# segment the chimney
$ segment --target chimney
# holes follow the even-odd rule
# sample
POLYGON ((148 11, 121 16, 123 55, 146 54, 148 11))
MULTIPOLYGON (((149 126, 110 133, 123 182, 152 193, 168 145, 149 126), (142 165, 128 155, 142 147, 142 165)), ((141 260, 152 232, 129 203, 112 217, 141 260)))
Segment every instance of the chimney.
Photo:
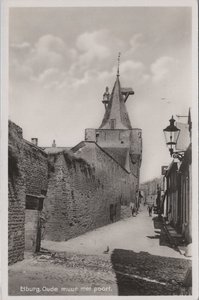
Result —
POLYGON ((31 138, 31 142, 35 145, 38 146, 38 138, 31 138))
POLYGON ((56 147, 55 139, 54 141, 53 139, 52 147, 56 147))

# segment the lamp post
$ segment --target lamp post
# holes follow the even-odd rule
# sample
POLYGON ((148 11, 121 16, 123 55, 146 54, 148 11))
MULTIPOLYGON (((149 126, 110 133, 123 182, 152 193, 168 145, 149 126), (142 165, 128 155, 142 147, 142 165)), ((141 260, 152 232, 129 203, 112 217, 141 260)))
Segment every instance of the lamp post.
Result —
POLYGON ((171 157, 173 156, 176 144, 180 133, 180 129, 179 129, 174 125, 175 121, 175 120, 172 115, 170 121, 169 119, 170 124, 163 130, 165 137, 167 147, 168 146, 171 157))

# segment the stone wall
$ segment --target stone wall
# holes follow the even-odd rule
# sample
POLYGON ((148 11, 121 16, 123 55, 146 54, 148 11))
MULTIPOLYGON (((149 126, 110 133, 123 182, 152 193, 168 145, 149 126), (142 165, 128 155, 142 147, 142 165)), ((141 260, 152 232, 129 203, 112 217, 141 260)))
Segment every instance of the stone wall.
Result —
POLYGON ((95 166, 96 174, 101 178, 103 178, 104 182, 105 192, 107 191, 111 193, 114 192, 114 196, 119 198, 122 205, 129 205, 130 201, 135 202, 136 200, 137 177, 130 173, 116 161, 113 157, 97 144, 93 142, 84 142, 84 146, 79 149, 76 146, 74 149, 76 155, 83 158, 88 162, 94 166, 95 166))
MULTIPOLYGON (((48 170, 48 166, 47 155, 39 148, 28 142, 23 139, 22 130, 21 128, 12 122, 9 122, 9 160, 8 165, 9 173, 8 190, 9 194, 8 198, 9 202, 8 207, 8 236, 9 258, 9 264, 23 259, 24 255, 25 245, 29 244, 27 240, 31 236, 26 234, 25 227, 25 223, 30 224, 31 222, 35 224, 34 213, 26 216, 26 222, 25 219, 25 211, 28 204, 28 197, 34 197, 38 198, 38 203, 43 199, 47 190, 48 170), (25 235, 26 237, 26 243, 25 240, 25 235)), ((32 204, 31 210, 41 210, 41 205, 38 204, 38 207, 32 204)))
MULTIPOLYGON (((113 152, 121 150, 128 149, 128 154, 127 154, 125 163, 122 165, 133 174, 137 179, 137 189, 139 188, 139 184, 140 170, 142 158, 142 130, 138 128, 128 129, 95 129, 89 128, 85 130, 85 141, 91 142, 92 141, 97 143, 100 147, 106 151, 111 154, 113 148, 113 152)), ((117 155, 114 157, 117 158, 117 155)))
POLYGON ((57 241, 66 240, 101 226, 111 223, 120 219, 121 207, 122 202, 128 203, 133 196, 133 177, 98 146, 94 143, 84 142, 74 149, 75 154, 66 151, 49 155, 51 167, 47 196, 44 203, 44 212, 45 222, 42 235, 44 239, 57 241))
POLYGON ((48 165, 47 154, 38 147, 29 142, 23 140, 23 162, 25 166, 26 189, 26 194, 28 194, 38 196, 43 195, 45 196, 47 192, 48 180, 48 165))
POLYGON ((24 256, 25 240, 25 230, 24 226, 25 220, 25 177, 23 161, 23 153, 22 132, 21 128, 10 122, 9 123, 9 160, 8 169, 9 173, 8 190, 8 228, 8 259, 9 263, 13 263, 20 260, 23 260, 24 256))
POLYGON ((125 148, 127 147, 130 148, 130 152, 140 156, 141 159, 142 153, 142 130, 137 128, 131 129, 95 129, 89 128, 85 130, 85 141, 92 141, 97 143, 101 148, 108 147, 113 147, 111 146, 125 148))
POLYGON ((126 219, 132 217, 132 212, 130 206, 123 206, 125 205, 121 206, 121 219, 126 219))
POLYGON ((46 154, 42 149, 23 139, 21 128, 9 121, 9 236, 9 264, 23 259, 25 249, 35 252, 38 248, 38 244, 41 234, 44 239, 61 241, 69 239, 96 228, 119 220, 121 216, 121 205, 129 205, 130 201, 135 201, 137 178, 120 165, 111 155, 94 142, 82 142, 75 147, 70 152, 64 151, 46 154), (42 220, 42 232, 40 232, 40 226, 42 220))

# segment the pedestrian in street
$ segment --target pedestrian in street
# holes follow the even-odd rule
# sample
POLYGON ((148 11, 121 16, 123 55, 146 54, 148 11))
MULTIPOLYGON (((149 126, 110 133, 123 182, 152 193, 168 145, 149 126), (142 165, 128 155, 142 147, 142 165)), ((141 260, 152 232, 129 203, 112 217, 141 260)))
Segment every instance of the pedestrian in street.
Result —
POLYGON ((130 206, 133 218, 134 217, 136 216, 136 210, 135 203, 131 202, 130 201, 130 206))
POLYGON ((135 205, 132 210, 132 216, 135 217, 136 217, 136 213, 137 211, 135 205))
POLYGON ((149 203, 148 208, 149 216, 152 216, 152 205, 150 204, 149 203))

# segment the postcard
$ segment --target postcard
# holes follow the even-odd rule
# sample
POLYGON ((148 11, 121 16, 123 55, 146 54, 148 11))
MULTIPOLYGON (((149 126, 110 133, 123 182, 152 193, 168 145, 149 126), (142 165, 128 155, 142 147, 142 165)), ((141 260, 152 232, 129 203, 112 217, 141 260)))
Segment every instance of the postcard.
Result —
POLYGON ((198 299, 198 115, 197 84, 198 72, 197 23, 197 1, 146 1, 112 0, 102 1, 57 1, 53 0, 39 1, 9 0, 2 2, 2 49, 1 188, 1 289, 2 299, 58 299, 68 299, 80 297, 117 298, 143 299, 156 297, 166 299, 198 299))

